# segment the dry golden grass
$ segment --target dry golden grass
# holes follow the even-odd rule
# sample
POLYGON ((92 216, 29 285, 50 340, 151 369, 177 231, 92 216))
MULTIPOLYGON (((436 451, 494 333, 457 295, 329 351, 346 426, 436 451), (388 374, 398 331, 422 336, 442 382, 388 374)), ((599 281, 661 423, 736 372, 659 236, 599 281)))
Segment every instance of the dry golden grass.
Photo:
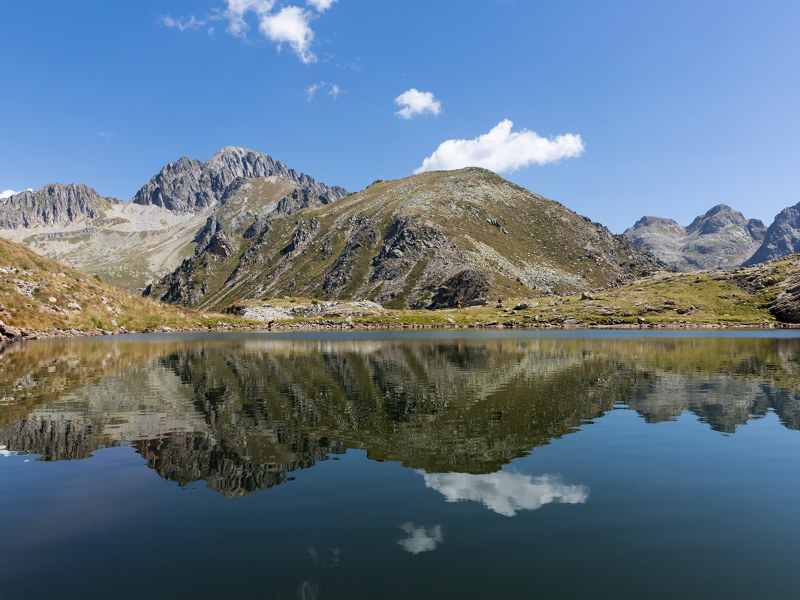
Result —
POLYGON ((167 326, 173 328, 214 327, 225 325, 243 326, 257 324, 229 315, 204 313, 165 304, 145 298, 134 296, 60 263, 43 257, 18 244, 0 238, 0 317, 6 324, 35 331, 63 328, 116 330, 122 328, 133 331, 167 326))

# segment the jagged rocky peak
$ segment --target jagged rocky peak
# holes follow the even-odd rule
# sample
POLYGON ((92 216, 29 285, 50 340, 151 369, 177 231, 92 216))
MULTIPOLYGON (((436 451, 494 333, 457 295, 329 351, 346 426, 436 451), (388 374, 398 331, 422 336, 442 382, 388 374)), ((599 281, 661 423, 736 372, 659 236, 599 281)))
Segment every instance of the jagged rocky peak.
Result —
POLYGON ((697 217, 686 228, 671 219, 650 216, 644 217, 623 233, 635 244, 651 252, 670 266, 680 271, 689 271, 723 269, 736 267, 753 254, 760 244, 765 232, 764 224, 756 219, 749 219, 739 212, 724 204, 719 204, 697 217))
POLYGON ((95 190, 84 184, 65 184, 51 183, 35 191, 25 191, 0 200, 0 229, 16 229, 55 225, 87 218, 93 219, 101 215, 102 210, 119 201, 114 198, 100 196, 95 190))
POLYGON ((757 219, 749 219, 740 212, 736 211, 724 204, 720 204, 715 206, 701 216, 696 217, 693 221, 686 229, 687 235, 696 232, 700 234, 712 234, 722 231, 727 227, 731 226, 744 228, 750 232, 752 237, 763 236, 765 229, 763 222, 757 219))
POLYGON ((781 210, 765 233, 762 244, 752 256, 743 264, 746 266, 768 261, 795 253, 800 252, 800 203, 781 210))
POLYGON ((326 203, 338 200, 347 195, 345 188, 328 186, 303 173, 299 174, 293 169, 265 154, 238 147, 225 147, 203 163, 195 159, 183 158, 166 166, 137 193, 133 201, 138 204, 154 204, 176 212, 193 212, 213 205, 223 197, 230 186, 235 185, 241 180, 276 176, 287 181, 299 184, 321 198, 326 203))

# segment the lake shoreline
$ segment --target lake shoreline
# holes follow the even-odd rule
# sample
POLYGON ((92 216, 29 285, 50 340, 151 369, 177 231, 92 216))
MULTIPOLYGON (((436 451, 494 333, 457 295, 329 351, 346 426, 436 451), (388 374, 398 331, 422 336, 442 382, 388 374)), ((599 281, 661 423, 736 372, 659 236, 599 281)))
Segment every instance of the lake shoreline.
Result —
POLYGON ((399 323, 395 324, 350 322, 325 320, 320 322, 281 322, 263 326, 223 325, 216 327, 173 327, 163 326, 138 330, 128 330, 124 328, 113 330, 70 328, 33 331, 18 328, 19 335, 5 336, 0 339, 0 345, 29 341, 52 339, 181 333, 225 333, 311 331, 396 331, 419 330, 620 330, 626 331, 663 329, 668 330, 683 330, 800 329, 800 324, 774 322, 770 323, 734 324, 721 322, 700 324, 692 323, 651 323, 595 324, 572 322, 555 323, 527 322, 503 323, 499 322, 477 323, 399 323))

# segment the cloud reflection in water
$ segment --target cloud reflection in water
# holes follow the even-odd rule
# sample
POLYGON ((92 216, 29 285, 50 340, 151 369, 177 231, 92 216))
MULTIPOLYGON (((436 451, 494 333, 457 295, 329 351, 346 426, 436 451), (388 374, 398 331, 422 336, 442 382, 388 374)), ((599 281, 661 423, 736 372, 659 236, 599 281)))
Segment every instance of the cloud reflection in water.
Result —
POLYGON ((478 502, 498 514, 511 517, 521 510, 536 510, 547 504, 554 503, 567 503, 574 504, 585 503, 589 496, 588 486, 579 485, 565 485, 559 476, 545 475, 537 477, 500 471, 496 473, 479 475, 460 473, 430 474, 422 472, 426 486, 435 490, 445 496, 446 501, 453 502, 468 500, 478 502))
POLYGON ((444 541, 441 525, 436 525, 432 527, 417 526, 411 522, 407 522, 399 527, 409 536, 406 538, 398 541, 399 545, 408 552, 415 555, 420 553, 434 550, 440 544, 444 541))

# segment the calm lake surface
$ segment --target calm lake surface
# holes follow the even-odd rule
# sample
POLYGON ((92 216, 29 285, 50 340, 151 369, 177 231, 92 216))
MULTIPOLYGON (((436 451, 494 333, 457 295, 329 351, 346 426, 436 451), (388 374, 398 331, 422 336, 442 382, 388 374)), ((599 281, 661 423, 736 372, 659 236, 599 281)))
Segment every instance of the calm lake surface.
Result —
POLYGON ((584 332, 452 332, 431 334, 299 334, 150 336, 33 343, 9 349, 0 360, 0 598, 452 598, 796 598, 800 545, 800 338, 792 332, 739 332, 723 334, 584 332))

